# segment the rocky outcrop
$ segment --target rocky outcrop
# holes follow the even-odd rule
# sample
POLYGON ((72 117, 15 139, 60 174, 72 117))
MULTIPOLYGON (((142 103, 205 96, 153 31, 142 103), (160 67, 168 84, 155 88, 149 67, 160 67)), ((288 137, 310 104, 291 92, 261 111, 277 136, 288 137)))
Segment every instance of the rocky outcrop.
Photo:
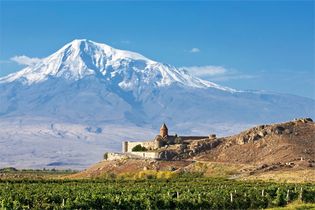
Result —
POLYGON ((196 141, 189 145, 189 149, 195 154, 209 150, 213 149, 214 148, 221 143, 220 139, 216 139, 214 140, 204 140, 196 141))
POLYGON ((178 153, 174 151, 170 150, 166 150, 159 153, 159 159, 166 160, 172 160, 176 155, 177 157, 178 153))
POLYGON ((269 135, 289 135, 293 134, 294 135, 298 135, 298 133, 294 131, 294 126, 299 123, 310 123, 314 121, 310 118, 303 118, 299 119, 295 119, 294 121, 286 123, 270 125, 261 125, 248 130, 239 134, 236 142, 241 145, 244 144, 248 143, 252 143, 260 139, 269 135))

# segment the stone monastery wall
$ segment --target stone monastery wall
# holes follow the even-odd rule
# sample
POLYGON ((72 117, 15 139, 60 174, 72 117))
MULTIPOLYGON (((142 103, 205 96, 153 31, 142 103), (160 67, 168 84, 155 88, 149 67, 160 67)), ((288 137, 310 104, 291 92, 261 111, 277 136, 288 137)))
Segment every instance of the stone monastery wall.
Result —
POLYGON ((136 159, 159 159, 159 153, 157 152, 130 152, 126 153, 108 153, 107 161, 108 160, 119 160, 131 158, 136 159))
POLYGON ((157 152, 131 152, 131 154, 138 157, 144 159, 142 158, 147 159, 159 159, 159 153, 157 152))
POLYGON ((123 151, 121 152, 132 152, 132 148, 133 148, 138 145, 142 145, 140 146, 145 147, 148 149, 154 149, 154 142, 152 141, 145 141, 137 142, 133 142, 127 141, 129 142, 123 142, 123 148, 122 146, 123 151))

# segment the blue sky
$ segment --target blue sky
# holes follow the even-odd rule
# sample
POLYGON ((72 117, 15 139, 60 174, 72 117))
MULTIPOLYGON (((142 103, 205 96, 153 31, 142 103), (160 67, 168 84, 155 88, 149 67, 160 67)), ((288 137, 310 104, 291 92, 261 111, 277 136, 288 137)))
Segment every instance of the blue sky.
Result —
POLYGON ((151 59, 181 67, 186 67, 191 73, 219 84, 238 89, 244 89, 269 90, 315 98, 314 33, 314 1, 180 1, 154 1, 147 2, 141 1, 7 1, 0 0, 0 77, 23 68, 21 57, 11 58, 23 55, 33 58, 39 58, 46 57, 74 39, 83 38, 105 43, 117 48, 130 50, 138 52, 151 59))

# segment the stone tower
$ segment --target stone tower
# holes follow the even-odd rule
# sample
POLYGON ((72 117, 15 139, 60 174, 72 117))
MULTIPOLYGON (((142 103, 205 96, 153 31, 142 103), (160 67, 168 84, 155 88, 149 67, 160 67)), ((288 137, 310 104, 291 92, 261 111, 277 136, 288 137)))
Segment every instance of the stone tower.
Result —
POLYGON ((160 129, 160 136, 162 136, 163 137, 168 136, 168 129, 166 125, 165 124, 164 122, 160 129))

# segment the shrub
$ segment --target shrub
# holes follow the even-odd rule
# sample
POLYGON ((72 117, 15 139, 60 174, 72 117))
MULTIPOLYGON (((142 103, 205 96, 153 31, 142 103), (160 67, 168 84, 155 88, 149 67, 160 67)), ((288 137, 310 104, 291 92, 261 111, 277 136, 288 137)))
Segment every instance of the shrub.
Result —
POLYGON ((8 167, 4 168, 2 168, 1 167, 0 172, 13 172, 18 171, 16 168, 12 167, 8 167))
POLYGON ((132 149, 133 152, 142 151, 147 151, 147 148, 144 147, 139 144, 134 147, 132 149))
POLYGON ((105 152, 103 156, 106 161, 108 158, 108 152, 105 152))

